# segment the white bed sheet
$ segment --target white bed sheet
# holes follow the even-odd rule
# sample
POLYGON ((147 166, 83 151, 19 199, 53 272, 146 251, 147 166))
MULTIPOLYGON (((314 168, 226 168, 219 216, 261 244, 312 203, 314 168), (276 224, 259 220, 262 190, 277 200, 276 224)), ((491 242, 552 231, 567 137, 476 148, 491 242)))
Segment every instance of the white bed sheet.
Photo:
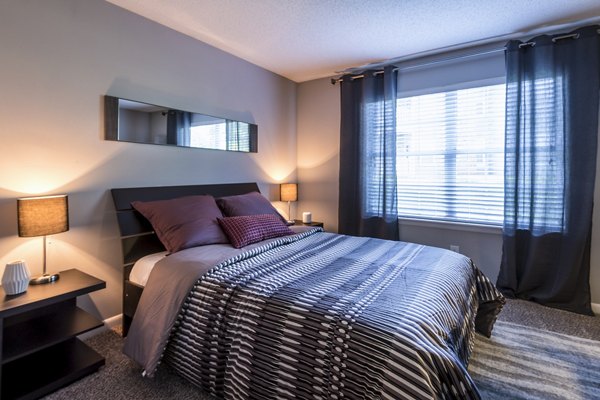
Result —
POLYGON ((166 251, 162 251, 164 252, 155 253, 145 256, 136 261, 130 273, 129 280, 136 284, 141 286, 145 286, 148 280, 150 274, 156 263, 164 258, 169 253, 166 251))

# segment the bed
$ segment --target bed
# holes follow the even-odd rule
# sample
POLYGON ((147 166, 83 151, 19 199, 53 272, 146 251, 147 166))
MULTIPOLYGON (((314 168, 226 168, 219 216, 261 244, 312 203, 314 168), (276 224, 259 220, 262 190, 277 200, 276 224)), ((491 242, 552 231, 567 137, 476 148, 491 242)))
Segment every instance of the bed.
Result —
POLYGON ((125 343, 124 352, 141 365, 144 375, 152 376, 161 362, 165 363, 202 390, 219 398, 255 399, 377 399, 479 399, 479 392, 466 370, 476 331, 488 337, 505 300, 494 286, 468 258, 446 250, 410 243, 353 237, 325 232, 320 228, 295 228, 294 232, 234 249, 229 242, 190 247, 159 258, 144 286, 129 280, 132 266, 142 257, 166 251, 152 224, 130 205, 135 201, 146 202, 183 198, 187 196, 208 195, 221 199, 259 192, 256 183, 234 184, 111 189, 122 238, 124 262, 124 292, 123 303, 125 343))

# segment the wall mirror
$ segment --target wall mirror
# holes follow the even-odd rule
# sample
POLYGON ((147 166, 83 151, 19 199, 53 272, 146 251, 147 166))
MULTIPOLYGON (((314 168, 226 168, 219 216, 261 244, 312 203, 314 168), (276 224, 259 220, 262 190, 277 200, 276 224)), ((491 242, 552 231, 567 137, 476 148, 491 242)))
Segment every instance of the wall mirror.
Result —
POLYGON ((257 152, 258 144, 257 136, 258 126, 254 124, 215 117, 198 113, 181 110, 105 95, 105 139, 110 140, 149 144, 170 145, 176 146, 244 152, 257 152))

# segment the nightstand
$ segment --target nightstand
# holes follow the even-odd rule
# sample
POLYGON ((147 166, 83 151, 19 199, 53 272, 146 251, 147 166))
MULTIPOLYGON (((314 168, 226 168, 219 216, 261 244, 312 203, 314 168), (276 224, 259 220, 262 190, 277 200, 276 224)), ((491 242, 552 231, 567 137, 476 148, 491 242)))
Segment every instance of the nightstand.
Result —
POLYGON ((0 289, 0 336, 2 344, 0 351, 0 387, 2 399, 34 399, 51 392, 99 369, 105 362, 104 358, 75 336, 102 326, 103 322, 76 306, 76 298, 81 295, 105 288, 107 283, 92 276, 75 269, 60 272, 60 279, 53 283, 29 286, 26 292, 16 295, 6 295, 3 289, 0 289))
POLYGON ((304 223, 300 220, 295 220, 295 224, 293 225, 300 226, 308 226, 319 227, 324 228, 324 223, 322 222, 314 221, 310 223, 304 223))

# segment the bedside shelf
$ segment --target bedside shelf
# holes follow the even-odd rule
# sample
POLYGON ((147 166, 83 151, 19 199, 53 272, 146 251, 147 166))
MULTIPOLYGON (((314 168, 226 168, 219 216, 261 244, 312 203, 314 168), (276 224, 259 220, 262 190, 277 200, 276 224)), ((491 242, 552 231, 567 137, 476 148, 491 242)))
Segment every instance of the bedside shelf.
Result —
POLYGON ((96 318, 79 308, 74 306, 54 313, 45 315, 18 323, 11 326, 5 326, 4 333, 4 344, 10 343, 10 346, 4 346, 3 351, 2 363, 4 364, 12 361, 17 358, 25 356, 31 353, 53 345, 80 334, 99 327, 103 325, 102 321, 96 318))
POLYGON ((104 364, 104 358, 80 340, 76 336, 103 325, 101 321, 78 307, 76 301, 78 296, 105 288, 105 282, 75 269, 60 272, 60 279, 55 282, 39 285, 30 285, 25 293, 7 296, 0 287, 0 395, 2 400, 15 399, 36 399, 97 370, 104 364))
POLYGON ((303 223, 302 220, 295 220, 295 225, 298 226, 306 226, 319 227, 323 228, 324 227, 324 223, 323 222, 315 221, 308 223, 303 223))
POLYGON ((96 370, 104 364, 104 358, 78 339, 73 338, 55 346, 49 347, 43 350, 9 363, 3 367, 2 399, 35 399, 45 394, 53 391, 96 370), (62 360, 58 364, 56 360, 62 360))

